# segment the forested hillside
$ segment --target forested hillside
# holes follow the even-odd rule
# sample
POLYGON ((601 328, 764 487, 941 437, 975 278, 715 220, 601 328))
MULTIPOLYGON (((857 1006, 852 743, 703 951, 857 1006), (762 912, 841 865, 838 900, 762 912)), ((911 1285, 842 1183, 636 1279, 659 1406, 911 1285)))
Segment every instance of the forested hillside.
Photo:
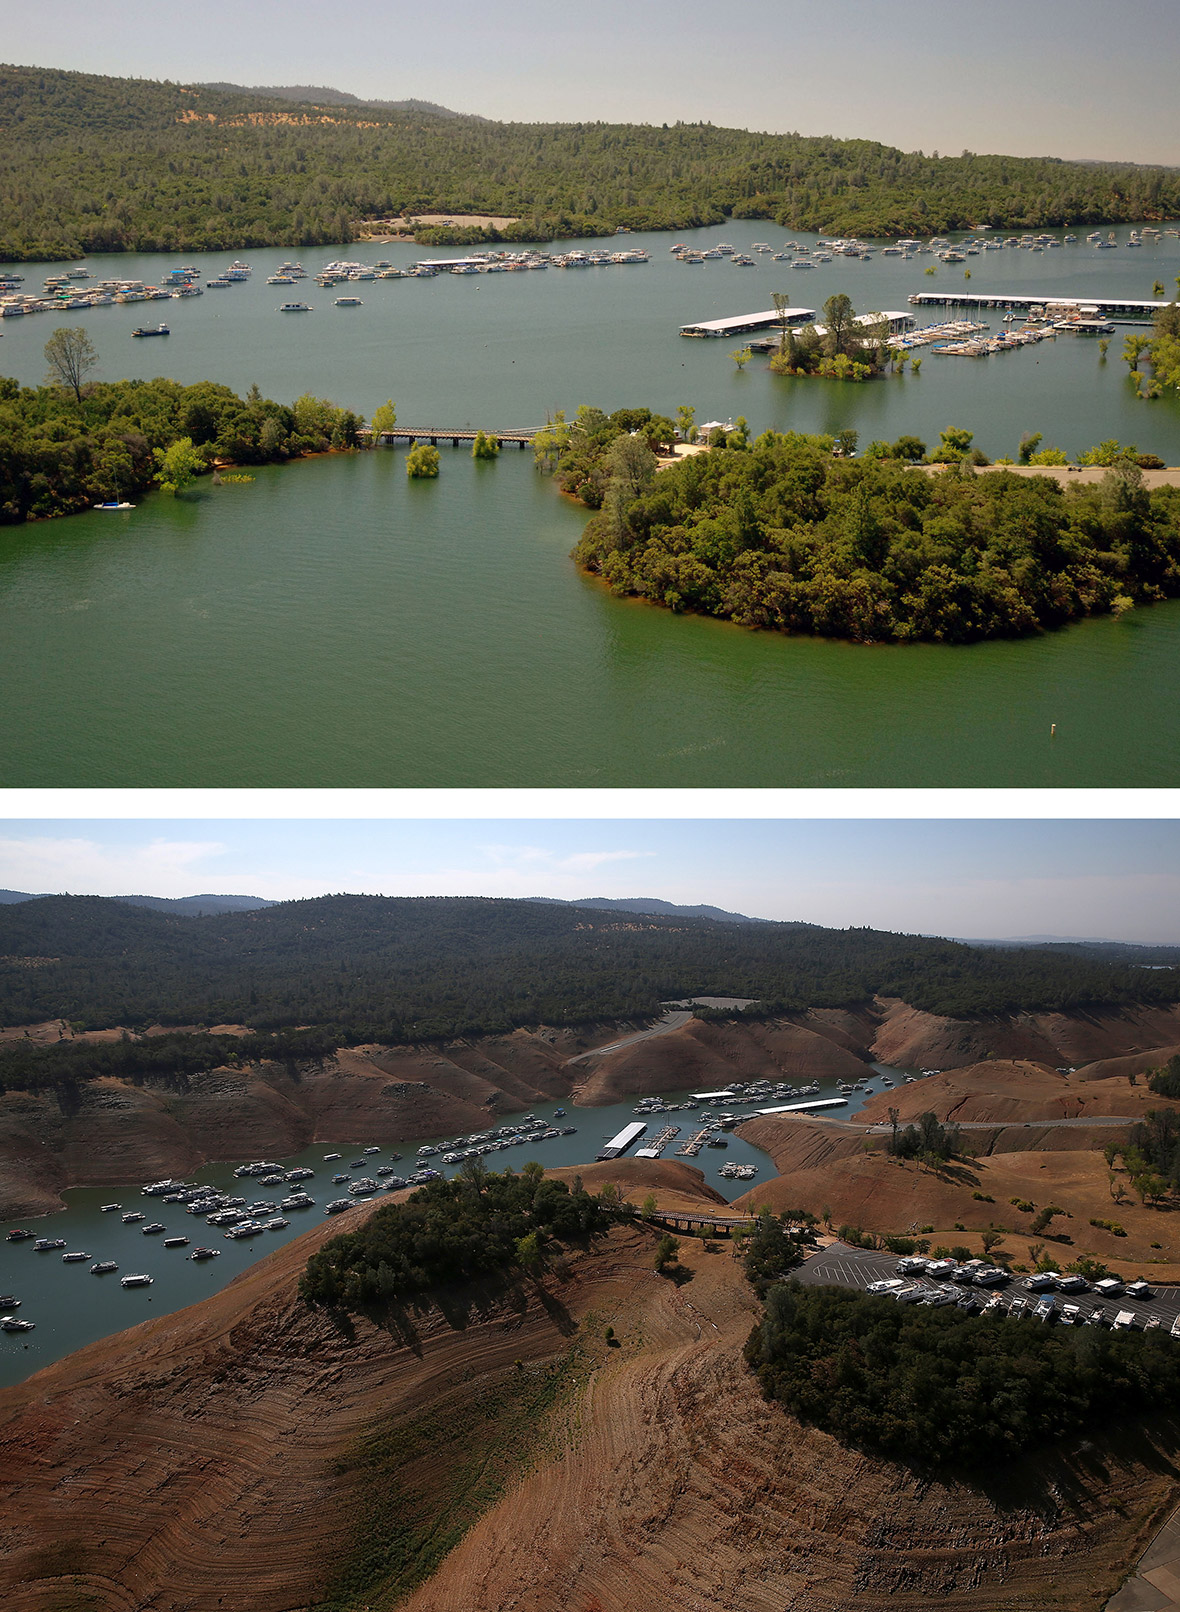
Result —
POLYGON ((770 219, 789 229, 877 235, 932 232, 978 224, 1023 228, 1180 215, 1180 173, 1166 169, 964 154, 953 157, 907 153, 869 141, 754 133, 709 125, 501 124, 477 118, 359 104, 304 105, 260 93, 9 66, 0 68, 0 260, 67 258, 91 251, 208 249, 334 243, 352 240, 358 219, 438 211, 514 217, 511 239, 612 233, 617 227, 680 229, 736 217, 770 219))
POLYGON ((0 907, 0 1024, 11 1025, 62 1017, 86 1027, 244 1023, 262 1031, 297 1026, 338 1026, 342 1039, 400 1041, 503 1031, 523 1024, 572 1024, 656 1014, 662 1002, 695 993, 751 997, 777 1011, 862 1002, 878 993, 931 1011, 966 1016, 1010 1011, 1175 1000, 1180 992, 1176 973, 1117 966, 1035 950, 987 951, 937 939, 797 924, 738 925, 702 919, 621 914, 540 902, 462 898, 389 898, 340 895, 215 916, 181 917, 98 897, 51 897, 0 907))

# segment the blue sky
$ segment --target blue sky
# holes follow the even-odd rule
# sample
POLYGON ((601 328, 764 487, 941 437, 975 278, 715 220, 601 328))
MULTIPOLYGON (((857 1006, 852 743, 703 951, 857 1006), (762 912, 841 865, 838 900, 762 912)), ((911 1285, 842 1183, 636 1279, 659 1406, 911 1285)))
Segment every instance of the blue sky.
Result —
POLYGON ((470 894, 512 897, 654 896, 691 904, 704 902, 762 917, 982 938, 1050 934, 1180 943, 1180 825, 1172 821, 1041 821, 669 819, 284 820, 200 818, 114 820, 49 819, 0 821, 0 888, 103 894, 245 893, 280 899, 340 891, 409 895, 470 894))
POLYGON ((123 0, 115 14, 86 0, 56 0, 51 8, 7 7, 3 49, 9 62, 181 81, 326 84, 369 98, 422 98, 493 118, 524 120, 708 121, 737 127, 873 138, 908 149, 992 151, 1180 163, 1180 99, 1175 93, 1180 44, 1175 0, 837 0, 819 6, 804 0, 684 0, 597 0, 593 6, 564 6, 549 0, 454 0, 439 10, 405 0, 343 10, 307 0, 257 0, 249 6, 206 0, 197 8, 161 5, 158 0, 123 0))

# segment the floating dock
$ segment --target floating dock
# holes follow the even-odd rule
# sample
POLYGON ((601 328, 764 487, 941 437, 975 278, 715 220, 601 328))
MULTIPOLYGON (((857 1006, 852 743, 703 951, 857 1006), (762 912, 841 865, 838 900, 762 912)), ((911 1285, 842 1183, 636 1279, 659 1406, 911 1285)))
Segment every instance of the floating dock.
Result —
POLYGON ((635 1158, 658 1159, 662 1154, 664 1150, 679 1133, 679 1126, 666 1126, 650 1143, 636 1150, 635 1158))
POLYGON ((1070 310, 1088 318, 1119 317, 1129 320, 1149 320, 1160 310, 1170 305, 1166 299, 1130 300, 1097 296, 1073 297, 1058 295, 1036 295, 923 291, 909 295, 909 304, 917 307, 948 306, 974 308, 1000 308, 1027 311, 1034 308, 1070 310))
POLYGON ((842 1106, 847 1106, 847 1099, 843 1097, 817 1100, 774 1107, 755 1110, 755 1116, 763 1116, 790 1113, 807 1113, 842 1106))
POLYGON ((710 1129, 706 1127, 701 1129, 681 1144, 677 1149, 677 1155, 684 1157, 694 1157, 698 1155, 710 1134, 710 1129))
POLYGON ((780 327, 785 319, 791 324, 804 324, 814 320, 816 311, 792 306, 781 312, 776 309, 686 325, 680 328, 680 336, 711 338, 722 338, 780 327))
POLYGON ((608 1142, 596 1156, 596 1161, 607 1161, 615 1159, 622 1155, 638 1138, 646 1133, 647 1125, 642 1122, 635 1122, 627 1125, 608 1142))

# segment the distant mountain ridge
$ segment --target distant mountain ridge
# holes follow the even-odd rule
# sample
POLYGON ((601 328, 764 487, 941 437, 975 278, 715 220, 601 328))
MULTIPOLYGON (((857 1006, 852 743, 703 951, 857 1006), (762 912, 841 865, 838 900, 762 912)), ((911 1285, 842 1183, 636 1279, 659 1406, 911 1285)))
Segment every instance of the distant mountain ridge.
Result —
POLYGON ((536 900, 579 907, 664 916, 678 916, 710 919, 717 922, 740 924, 769 924, 777 921, 730 912, 708 904, 690 905, 676 904, 657 898, 591 898, 563 901, 559 898, 535 897, 536 900))
MULTIPOLYGON (((144 895, 130 895, 107 898, 130 905, 144 907, 185 916, 204 916, 231 912, 252 911, 274 906, 278 903, 262 898, 245 895, 227 895, 204 894, 178 898, 168 898, 144 895)), ((28 893, 0 889, 0 904, 15 904, 51 898, 48 893, 28 893)))
POLYGON ((416 111, 451 118, 463 115, 439 104, 414 98, 395 100, 363 98, 331 87, 303 85, 287 86, 247 86, 226 82, 201 82, 196 87, 228 94, 257 95, 314 105, 375 106, 391 110, 416 111))

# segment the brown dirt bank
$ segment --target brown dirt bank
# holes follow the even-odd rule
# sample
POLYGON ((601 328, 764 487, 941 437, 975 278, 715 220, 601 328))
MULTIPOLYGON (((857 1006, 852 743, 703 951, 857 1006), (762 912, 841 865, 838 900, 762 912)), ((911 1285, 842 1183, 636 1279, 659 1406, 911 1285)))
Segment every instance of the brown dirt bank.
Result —
MULTIPOLYGON (((63 1207, 61 1190, 74 1185, 112 1186, 148 1177, 189 1172, 205 1162, 295 1152, 315 1142, 396 1144, 427 1135, 482 1129, 498 1114, 515 1112, 570 1092, 566 1061, 596 1037, 542 1029, 436 1047, 346 1048, 317 1068, 299 1072, 278 1063, 214 1070, 195 1077, 136 1085, 117 1079, 101 1079, 70 1089, 0 1093, 0 1218, 46 1213, 63 1207)), ((614 1024, 596 1033, 599 1043, 613 1038, 620 1028, 614 1024)))
POLYGON ((741 1134, 771 1155, 780 1174, 753 1187, 734 1202, 735 1208, 753 1212, 768 1203, 776 1212, 802 1208, 818 1215, 828 1207, 833 1225, 850 1225, 881 1234, 909 1234, 929 1224, 933 1241, 945 1244, 966 1243, 978 1252, 980 1234, 994 1226, 1006 1229, 1003 1245, 1017 1263, 1029 1263, 1029 1245, 1042 1242, 1063 1265, 1087 1253, 1127 1273, 1142 1269, 1158 1280, 1180 1279, 1180 1216, 1167 1208, 1151 1208, 1140 1203, 1121 1168, 1115 1175, 1126 1191, 1126 1202, 1115 1203, 1102 1147, 1122 1133, 1106 1127, 1054 1129, 1010 1126, 970 1133, 967 1140, 980 1154, 936 1172, 887 1155, 883 1138, 870 1139, 858 1130, 769 1117, 747 1122, 741 1134), (1051 1204, 1067 1212, 1051 1222, 1049 1232, 1034 1237, 1029 1229, 1036 1210, 1051 1204), (1092 1218, 1122 1226, 1124 1237, 1090 1223, 1092 1218), (1017 1208, 1012 1198, 1034 1205, 1032 1211, 1017 1208))
MULTIPOLYGON (((952 1604, 966 1612, 1101 1608, 1176 1490, 1170 1452, 1134 1435, 1074 1458, 1042 1459, 987 1488, 920 1480, 904 1469, 849 1452, 762 1402, 739 1354, 757 1309, 733 1259, 684 1243, 694 1280, 679 1288, 651 1270, 653 1233, 621 1227, 593 1253, 572 1256, 567 1280, 522 1294, 522 1307, 496 1300, 455 1331, 436 1310, 419 1318, 412 1347, 361 1319, 352 1338, 291 1297, 305 1254, 339 1226, 325 1225, 281 1249, 204 1303, 98 1343, 0 1395, 0 1584, 11 1612, 296 1612, 314 1603, 357 1544, 358 1515, 375 1504, 397 1518, 447 1506, 449 1462, 460 1459, 445 1430, 478 1400, 548 1362, 569 1358, 565 1393, 548 1414, 531 1463, 406 1604, 411 1612, 829 1612, 907 1612, 952 1604), (440 1443, 406 1469, 382 1475, 380 1493, 350 1455, 364 1436, 389 1433, 426 1416, 440 1443), (606 1348, 608 1323, 621 1346, 606 1348)), ((345 1601, 349 1607, 388 1605, 378 1586, 345 1601)))
POLYGON ((749 1082, 759 1078, 786 1079, 862 1079, 865 1073, 866 1048, 860 1056, 843 1043, 853 1040, 839 1024, 818 1025, 786 1018, 760 1024, 691 1020, 680 1029, 635 1044, 580 1066, 575 1101, 584 1106, 612 1104, 633 1095, 689 1089, 718 1089, 733 1081, 749 1082))
POLYGON ((589 1192, 597 1193, 609 1182, 615 1185, 623 1197, 638 1205, 650 1194, 655 1197, 658 1209, 668 1212, 697 1213, 729 1208, 727 1200, 705 1181, 703 1171, 675 1159, 647 1160, 622 1158, 617 1160, 580 1166, 547 1169, 546 1174, 571 1183, 577 1176, 589 1192))
POLYGON ((889 1108, 895 1108, 904 1123, 929 1110, 945 1121, 1013 1123, 1108 1116, 1137 1118, 1151 1109, 1177 1106, 1152 1092, 1143 1081, 1133 1086, 1125 1075, 1089 1078, 1096 1064, 1071 1076, 1057 1074, 1055 1069, 1038 1063, 998 1058, 952 1070, 879 1093, 868 1099, 856 1117, 866 1123, 887 1123, 889 1108))
POLYGON ((975 1021, 952 1019, 915 1009, 895 999, 879 999, 882 1021, 873 1044, 873 1058, 888 1064, 912 1067, 957 1068, 990 1057, 1035 1061, 1053 1067, 1062 1065, 1081 1066, 1102 1059, 1176 1045, 1180 1038, 1180 1005, 1167 1007, 1132 1007, 1083 1013, 1027 1013, 975 1021))

